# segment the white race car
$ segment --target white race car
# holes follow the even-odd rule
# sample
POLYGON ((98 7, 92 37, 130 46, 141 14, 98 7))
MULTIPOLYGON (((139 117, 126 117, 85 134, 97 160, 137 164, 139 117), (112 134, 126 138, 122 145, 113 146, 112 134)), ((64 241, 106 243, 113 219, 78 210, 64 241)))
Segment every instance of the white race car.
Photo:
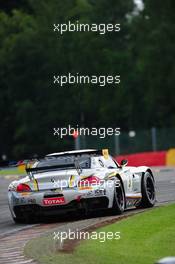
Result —
POLYGON ((44 216, 50 216, 65 213, 72 211, 81 211, 88 212, 94 210, 111 209, 119 215, 126 209, 130 207, 152 207, 155 203, 155 183, 153 174, 150 168, 145 166, 135 167, 128 167, 126 159, 119 164, 109 155, 108 150, 91 150, 86 150, 72 151, 49 154, 44 158, 35 162, 33 166, 26 168, 27 176, 19 180, 13 182, 9 185, 8 192, 9 205, 12 216, 15 222, 24 222, 28 223, 39 219, 44 216))

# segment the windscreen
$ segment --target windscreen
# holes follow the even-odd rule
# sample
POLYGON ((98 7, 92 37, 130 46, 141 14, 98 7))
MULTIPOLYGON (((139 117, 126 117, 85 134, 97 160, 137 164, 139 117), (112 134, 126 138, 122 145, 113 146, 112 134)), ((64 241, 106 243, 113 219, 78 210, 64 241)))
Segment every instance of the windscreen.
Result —
POLYGON ((38 162, 40 163, 37 164, 37 168, 43 167, 47 167, 58 166, 58 170, 60 166, 60 168, 75 168, 75 163, 79 165, 79 167, 83 169, 87 169, 90 168, 90 157, 86 155, 82 156, 68 156, 52 157, 48 157, 38 162))

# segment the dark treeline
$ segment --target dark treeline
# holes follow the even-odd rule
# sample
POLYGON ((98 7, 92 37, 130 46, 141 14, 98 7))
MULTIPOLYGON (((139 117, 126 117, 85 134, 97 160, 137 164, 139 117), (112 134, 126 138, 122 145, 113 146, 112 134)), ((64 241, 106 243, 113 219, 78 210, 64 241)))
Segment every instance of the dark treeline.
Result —
POLYGON ((71 148, 73 139, 69 137, 64 140, 58 140, 53 135, 52 128, 78 124, 88 127, 112 126, 119 127, 123 130, 149 128, 153 126, 162 127, 175 125, 175 98, 174 94, 175 72, 175 65, 174 61, 175 55, 175 1, 171 0, 163 1, 144 0, 144 10, 134 15, 135 6, 132 0, 63 0, 39 1, 4 1, 0 6, 0 116, 1 123, 0 132, 0 155, 5 153, 11 158, 27 157, 35 153, 39 154, 71 148), (60 87, 53 84, 53 75, 63 75, 69 73, 87 75, 121 75, 121 84, 103 87, 88 85, 77 85, 60 87), (53 23, 66 23, 70 20, 72 22, 79 21, 83 23, 121 23, 121 31, 117 33, 109 33, 102 35, 93 32, 79 33, 67 33, 62 36, 53 32, 53 23))

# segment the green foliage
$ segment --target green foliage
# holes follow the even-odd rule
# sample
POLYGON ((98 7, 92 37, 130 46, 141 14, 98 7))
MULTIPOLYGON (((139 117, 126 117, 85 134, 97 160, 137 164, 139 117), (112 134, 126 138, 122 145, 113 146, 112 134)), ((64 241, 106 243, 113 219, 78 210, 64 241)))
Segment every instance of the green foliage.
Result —
POLYGON ((121 126, 122 129, 145 128, 155 125, 173 125, 175 120, 174 92, 173 87, 175 79, 173 56, 175 52, 174 41, 173 1, 159 2, 145 1, 145 10, 138 15, 127 19, 127 15, 132 13, 134 6, 132 0, 112 0, 108 1, 102 0, 67 0, 63 1, 53 0, 49 2, 45 0, 39 1, 29 0, 31 13, 18 10, 12 11, 10 15, 0 12, 0 19, 0 116, 1 120, 0 141, 0 153, 6 153, 12 157, 30 156, 36 153, 41 154, 57 150, 72 148, 74 142, 70 137, 65 140, 57 140, 52 134, 53 127, 58 127, 78 124, 88 126, 121 126), (121 84, 104 87, 85 85, 79 85, 60 87, 53 85, 53 75, 67 74, 68 72, 95 75, 121 75, 121 84), (86 23, 121 23, 121 33, 109 33, 105 35, 100 35, 96 33, 67 33, 61 36, 53 32, 52 23, 62 23, 70 21, 79 21, 86 23))
POLYGON ((175 50, 175 37, 174 33, 175 29, 175 16, 174 18, 175 3, 171 0, 162 2, 158 1, 144 0, 145 8, 140 16, 135 19, 133 26, 132 43, 136 65, 136 69, 138 73, 138 83, 142 91, 142 96, 144 96, 143 108, 145 112, 143 116, 147 126, 174 126, 175 121, 175 117, 174 113, 175 109, 174 100, 175 66, 174 62, 175 50))
POLYGON ((166 206, 164 206, 142 213, 101 228, 96 230, 98 234, 98 239, 94 239, 81 240, 79 244, 72 240, 71 243, 75 243, 75 249, 73 252, 69 253, 63 251, 59 251, 60 240, 53 241, 53 231, 51 234, 34 239, 28 242, 25 248, 25 253, 28 257, 33 258, 43 264, 53 264, 61 262, 65 264, 78 264, 83 263, 87 264, 91 263, 106 264, 106 263, 113 264, 115 259, 120 264, 136 264, 155 263, 160 259, 166 256, 173 256, 175 248, 175 236, 173 235, 175 231, 175 222, 173 220, 175 216, 175 206, 174 204, 166 206), (111 231, 114 235, 116 232, 120 232, 120 240, 112 239, 107 239, 107 234, 111 235, 111 231))

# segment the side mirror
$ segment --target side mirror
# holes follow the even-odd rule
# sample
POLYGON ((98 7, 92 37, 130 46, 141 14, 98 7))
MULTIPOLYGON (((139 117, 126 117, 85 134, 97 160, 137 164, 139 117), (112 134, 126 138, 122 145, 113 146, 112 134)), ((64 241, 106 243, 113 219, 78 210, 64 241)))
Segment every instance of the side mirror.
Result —
POLYGON ((121 164, 121 167, 127 166, 128 162, 128 160, 124 160, 126 159, 122 160, 120 166, 121 164))

